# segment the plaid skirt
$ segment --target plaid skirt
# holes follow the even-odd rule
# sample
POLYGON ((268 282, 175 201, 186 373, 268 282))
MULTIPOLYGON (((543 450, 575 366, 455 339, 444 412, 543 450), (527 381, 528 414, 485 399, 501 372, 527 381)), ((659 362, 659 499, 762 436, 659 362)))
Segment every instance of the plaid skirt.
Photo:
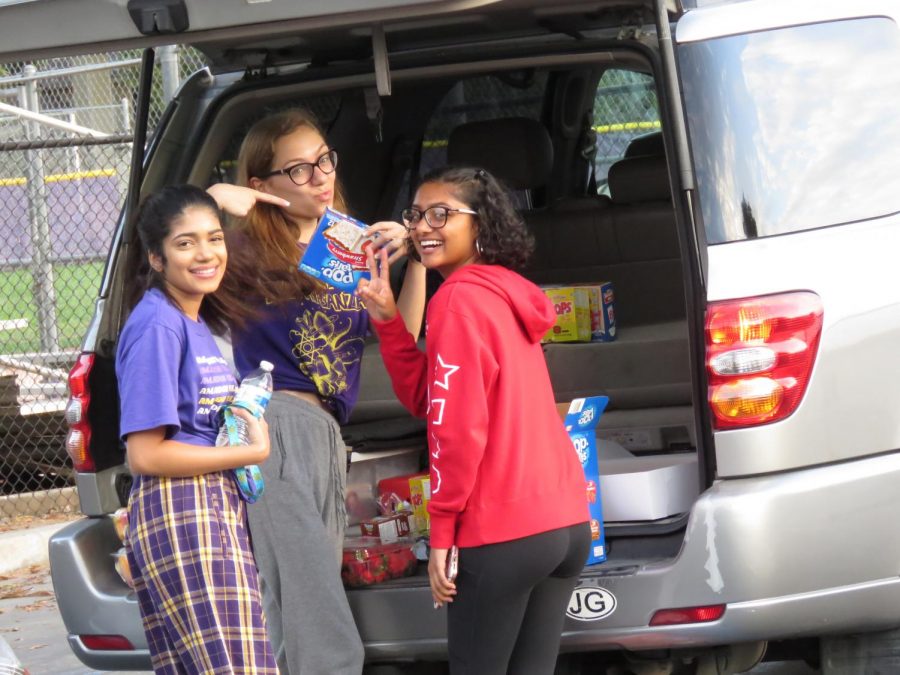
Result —
POLYGON ((129 526, 126 546, 154 671, 167 674, 222 673, 277 673, 273 651, 268 638, 262 607, 256 566, 249 542, 245 508, 233 479, 226 471, 186 478, 137 477, 129 499, 129 526))

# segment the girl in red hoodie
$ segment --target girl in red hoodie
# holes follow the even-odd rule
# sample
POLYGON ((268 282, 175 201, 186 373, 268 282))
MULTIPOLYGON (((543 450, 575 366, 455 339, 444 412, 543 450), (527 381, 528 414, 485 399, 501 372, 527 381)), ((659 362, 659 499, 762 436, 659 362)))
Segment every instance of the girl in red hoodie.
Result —
POLYGON ((359 285, 381 343, 381 352, 398 398, 414 414, 428 419, 432 495, 429 507, 431 526, 430 584, 435 604, 448 603, 448 642, 452 674, 550 674, 554 668, 567 603, 588 555, 590 536, 585 481, 580 463, 559 417, 540 342, 555 320, 554 307, 540 289, 513 270, 523 267, 534 245, 507 192, 483 169, 445 167, 426 176, 402 218, 415 253, 427 268, 437 270, 445 280, 427 307, 426 353, 421 352, 399 316, 389 284, 386 254, 368 258, 373 281, 359 285), (449 548, 459 546, 459 572, 455 583, 447 578, 445 569, 449 548))

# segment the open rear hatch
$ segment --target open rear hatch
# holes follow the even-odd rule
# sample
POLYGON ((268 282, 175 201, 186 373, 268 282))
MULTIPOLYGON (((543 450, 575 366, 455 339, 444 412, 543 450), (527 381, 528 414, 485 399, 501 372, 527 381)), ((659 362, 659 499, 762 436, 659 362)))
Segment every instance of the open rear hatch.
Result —
MULTIPOLYGON (((577 39, 582 31, 596 28, 653 23, 652 3, 647 0, 613 0, 577 1, 560 5, 531 0, 344 0, 286 3, 269 0, 248 0, 223 4, 197 0, 0 0, 0 63, 173 44, 191 44, 205 53, 214 67, 236 67, 371 57, 373 41, 386 40, 392 51, 448 43, 473 42, 500 35, 509 37, 564 32, 577 39)), ((668 0, 670 14, 678 9, 668 0)))

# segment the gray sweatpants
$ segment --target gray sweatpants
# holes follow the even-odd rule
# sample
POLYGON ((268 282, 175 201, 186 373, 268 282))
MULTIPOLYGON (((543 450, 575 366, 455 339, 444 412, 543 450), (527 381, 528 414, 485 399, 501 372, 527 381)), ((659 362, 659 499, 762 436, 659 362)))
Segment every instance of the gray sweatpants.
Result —
POLYGON ((346 453, 338 424, 328 413, 308 402, 285 393, 275 392, 264 415, 269 425, 271 448, 270 457, 261 467, 265 483, 264 495, 248 509, 252 545, 259 570, 269 633, 281 675, 360 675, 363 662, 363 647, 341 582, 339 558, 346 521, 344 490, 346 479, 346 453))

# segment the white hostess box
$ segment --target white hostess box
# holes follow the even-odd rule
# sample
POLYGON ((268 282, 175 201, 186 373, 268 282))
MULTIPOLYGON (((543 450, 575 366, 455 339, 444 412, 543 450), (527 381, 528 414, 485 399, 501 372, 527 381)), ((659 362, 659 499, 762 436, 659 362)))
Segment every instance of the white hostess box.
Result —
POLYGON ((626 457, 606 458, 600 462, 600 492, 605 522, 656 520, 688 511, 699 494, 699 482, 697 458, 696 454, 675 454, 638 457, 626 457))

